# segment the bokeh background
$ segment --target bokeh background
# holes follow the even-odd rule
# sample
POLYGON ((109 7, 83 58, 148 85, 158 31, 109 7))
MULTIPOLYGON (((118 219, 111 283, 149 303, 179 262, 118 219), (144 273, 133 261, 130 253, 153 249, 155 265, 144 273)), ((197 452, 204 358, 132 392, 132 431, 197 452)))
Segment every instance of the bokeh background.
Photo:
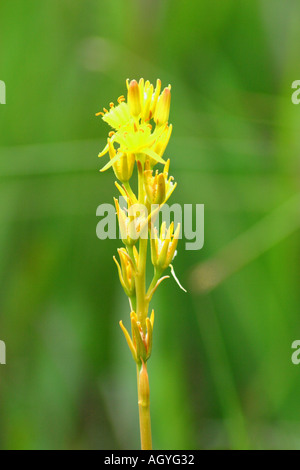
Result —
POLYGON ((125 79, 143 77, 172 85, 171 121, 175 129, 167 151, 178 186, 171 202, 205 204, 205 247, 199 251, 185 251, 182 241, 175 264, 176 273, 189 293, 183 293, 172 279, 161 286, 153 302, 156 313, 154 351, 149 366, 151 388, 154 447, 158 449, 300 449, 300 367, 291 363, 291 343, 300 337, 299 306, 299 144, 300 108, 291 103, 291 83, 299 78, 300 8, 297 0, 222 0, 76 0, 2 0, 0 6, 0 79, 7 83, 7 104, 0 107, 0 337, 7 345, 7 366, 0 365, 0 448, 5 449, 133 449, 139 447, 135 367, 117 322, 121 319, 128 325, 128 302, 119 284, 113 258, 119 241, 96 239, 96 207, 117 194, 112 171, 98 174, 102 163, 96 157, 104 145, 108 127, 94 114, 125 91, 125 79))

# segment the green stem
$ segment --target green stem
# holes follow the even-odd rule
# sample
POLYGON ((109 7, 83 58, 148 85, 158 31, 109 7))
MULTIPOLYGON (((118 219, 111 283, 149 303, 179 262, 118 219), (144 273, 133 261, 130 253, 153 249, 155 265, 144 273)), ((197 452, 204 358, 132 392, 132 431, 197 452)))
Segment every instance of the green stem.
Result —
POLYGON ((144 333, 146 329, 146 320, 148 312, 148 302, 146 296, 146 285, 145 287, 146 279, 146 269, 147 247, 147 239, 140 239, 139 246, 139 258, 138 269, 135 280, 136 284, 136 292, 137 306, 136 304, 137 309, 136 313, 138 318, 138 320, 141 324, 144 333))
POLYGON ((138 395, 139 417, 140 428, 141 450, 152 450, 152 440, 151 427, 150 404, 150 400, 149 393, 143 393, 143 391, 139 385, 140 383, 140 371, 137 365, 137 373, 138 395))
MULTIPOLYGON (((140 238, 139 243, 139 253, 137 270, 135 279, 136 287, 136 312, 138 320, 140 323, 143 333, 146 334, 146 320, 148 313, 149 302, 146 293, 146 273, 147 253, 148 239, 140 238)), ((141 446, 142 450, 148 450, 152 449, 151 425, 150 412, 150 404, 149 397, 142 396, 141 386, 139 385, 140 371, 137 367, 138 402, 139 406, 139 418, 140 426, 141 446)), ((139 164, 138 179, 138 188, 139 204, 144 204, 145 199, 144 178, 144 160, 142 157, 140 166, 139 164)))

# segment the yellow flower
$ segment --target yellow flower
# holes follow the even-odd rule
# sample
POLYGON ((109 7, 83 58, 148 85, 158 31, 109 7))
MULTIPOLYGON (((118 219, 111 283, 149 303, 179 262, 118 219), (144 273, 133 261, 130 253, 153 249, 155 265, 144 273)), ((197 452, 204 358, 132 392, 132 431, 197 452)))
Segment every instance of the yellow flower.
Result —
POLYGON ((121 264, 121 267, 118 262, 114 256, 113 258, 117 266, 120 280, 122 286, 125 292, 128 297, 132 297, 135 293, 135 282, 134 271, 135 271, 133 263, 130 257, 125 248, 119 248, 118 252, 121 264))
POLYGON ((158 169, 153 177, 153 170, 149 169, 150 163, 148 160, 145 165, 146 170, 144 172, 144 183, 147 197, 149 204, 157 204, 161 205, 167 201, 173 192, 176 187, 177 183, 173 183, 173 178, 172 176, 168 178, 169 164, 170 166, 170 160, 168 160, 165 165, 163 173, 158 173, 158 169))
POLYGON ((133 310, 130 315, 131 320, 131 324, 132 338, 124 326, 122 320, 119 323, 134 359, 139 366, 141 366, 142 362, 146 362, 150 358, 152 350, 152 340, 154 321, 154 311, 153 309, 150 318, 146 317, 146 333, 145 335, 137 316, 133 310))
POLYGON ((110 161, 101 171, 104 171, 115 164, 125 154, 134 154, 136 159, 148 159, 151 163, 152 168, 157 162, 166 164, 162 157, 170 138, 173 127, 168 125, 168 121, 171 97, 170 86, 164 89, 160 96, 161 84, 160 80, 157 80, 156 88, 148 81, 144 82, 144 79, 140 79, 138 84, 137 80, 127 81, 128 94, 126 103, 122 95, 118 100, 119 104, 115 107, 113 103, 110 103, 110 111, 104 108, 104 112, 98 113, 102 115, 102 119, 115 129, 109 135, 108 143, 99 155, 100 158, 110 150, 110 144, 117 146, 114 157, 110 161), (151 118, 156 125, 152 131, 151 118))
POLYGON ((152 172, 154 171, 150 170, 144 170, 144 184, 148 201, 150 205, 155 204, 162 204, 165 199, 166 193, 165 178, 163 173, 158 173, 158 169, 153 177, 152 172))
POLYGON ((166 269, 170 264, 174 258, 180 232, 180 224, 178 224, 177 228, 174 234, 174 223, 172 222, 168 230, 166 228, 166 224, 167 223, 163 222, 161 227, 160 236, 158 237, 157 231, 158 230, 154 229, 154 236, 151 237, 151 257, 153 265, 158 268, 162 271, 166 269))
POLYGON ((124 210, 120 208, 118 200, 114 198, 119 224, 120 233, 122 241, 126 245, 132 246, 136 244, 139 238, 147 238, 148 218, 147 214, 139 213, 135 213, 130 209, 143 209, 143 207, 135 204, 131 206, 130 199, 127 199, 128 209, 128 216, 124 210))
POLYGON ((155 90, 152 84, 147 79, 146 83, 142 77, 139 82, 140 95, 141 105, 141 117, 142 121, 149 121, 154 115, 158 98, 160 93, 161 87, 161 82, 158 78, 155 90))
POLYGON ((114 172, 116 176, 121 182, 125 182, 129 181, 132 175, 135 161, 135 154, 122 152, 120 150, 116 151, 113 145, 109 139, 108 141, 110 161, 114 160, 116 162, 112 164, 114 172))
MULTIPOLYGON (((128 123, 131 119, 129 107, 127 103, 120 101, 119 105, 115 107, 113 103, 110 104, 110 111, 104 108, 104 112, 97 113, 96 115, 102 115, 102 119, 106 122, 113 128, 117 130, 128 123)), ((122 96, 117 100, 121 100, 122 96)))

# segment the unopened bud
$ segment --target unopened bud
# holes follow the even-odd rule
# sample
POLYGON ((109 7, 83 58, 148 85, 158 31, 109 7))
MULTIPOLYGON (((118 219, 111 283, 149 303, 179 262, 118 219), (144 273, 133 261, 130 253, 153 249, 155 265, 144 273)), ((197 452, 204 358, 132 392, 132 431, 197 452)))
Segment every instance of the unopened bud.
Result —
POLYGON ((171 92, 169 87, 168 87, 163 90, 163 91, 160 97, 159 98, 156 109, 154 119, 157 125, 160 126, 164 124, 168 121, 169 117, 170 108, 171 96, 171 92))
POLYGON ((157 172, 153 178, 152 174, 152 170, 146 170, 144 173, 144 180, 145 188, 148 200, 150 204, 162 204, 164 201, 166 196, 166 192, 165 175, 162 173, 158 174, 157 172))
POLYGON ((136 80, 132 80, 129 84, 128 89, 128 103, 130 108, 130 112, 132 116, 137 117, 140 115, 141 111, 140 89, 136 80))

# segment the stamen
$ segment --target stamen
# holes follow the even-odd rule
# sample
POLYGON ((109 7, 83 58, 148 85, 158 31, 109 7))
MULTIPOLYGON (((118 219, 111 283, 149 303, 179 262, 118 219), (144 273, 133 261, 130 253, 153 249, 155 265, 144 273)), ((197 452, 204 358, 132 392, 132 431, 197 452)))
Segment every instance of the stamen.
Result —
POLYGON ((114 108, 114 103, 112 102, 109 104, 110 108, 114 108))
POLYGON ((101 115, 102 116, 104 116, 104 113, 103 112, 99 112, 95 114, 96 117, 97 115, 97 117, 101 115))
POLYGON ((108 110, 105 108, 103 108, 104 112, 107 113, 108 113, 108 110))
POLYGON ((108 137, 112 137, 115 133, 114 131, 110 131, 108 135, 110 136, 108 137))
POLYGON ((124 95, 121 95, 117 100, 119 104, 120 104, 125 101, 125 99, 124 95))

